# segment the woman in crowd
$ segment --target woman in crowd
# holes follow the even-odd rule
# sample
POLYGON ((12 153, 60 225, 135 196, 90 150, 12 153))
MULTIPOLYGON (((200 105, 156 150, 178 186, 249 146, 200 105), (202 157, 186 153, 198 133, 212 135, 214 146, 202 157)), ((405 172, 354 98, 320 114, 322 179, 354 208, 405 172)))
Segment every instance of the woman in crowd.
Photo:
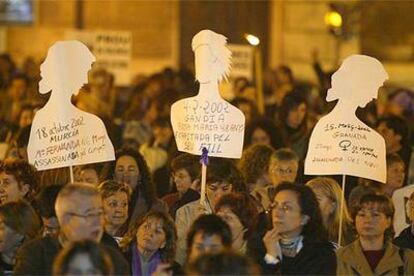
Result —
POLYGON ((310 188, 302 185, 286 183, 283 183, 276 187, 272 213, 272 220, 273 228, 266 233, 263 239, 266 251, 266 255, 259 260, 263 263, 264 273, 268 274, 325 275, 323 274, 333 275, 336 271, 336 259, 333 245, 327 239, 327 232, 324 227, 317 200, 315 196, 310 188))
POLYGON ((118 182, 111 180, 107 180, 98 186, 99 191, 102 197, 104 210, 104 222, 105 220, 104 226, 105 232, 114 238, 118 243, 126 231, 126 222, 128 218, 128 208, 130 193, 130 188, 126 184, 118 182))
POLYGON ((39 218, 33 208, 25 201, 8 202, 0 206, 0 275, 10 275, 13 270, 16 255, 19 248, 25 243, 36 237, 40 236, 41 228, 41 223, 39 218))
MULTIPOLYGON (((339 228, 341 212, 341 189, 338 183, 334 179, 326 177, 317 177, 307 182, 306 186, 310 187, 314 193, 319 204, 322 216, 323 223, 328 232, 328 240, 334 243, 338 243, 339 228)), ((342 232, 341 245, 348 244, 354 240, 351 220, 347 208, 345 201, 342 211, 342 232)))
POLYGON ((392 238, 394 233, 392 224, 394 213, 394 208, 390 199, 386 195, 367 194, 362 197, 358 206, 352 214, 358 235, 358 239, 345 247, 341 248, 337 251, 337 275, 344 275, 410 275, 414 274, 414 253, 409 250, 399 248, 392 244, 392 238))
POLYGON ((30 164, 26 161, 21 159, 9 159, 0 162, 0 203, 3 204, 14 201, 21 200, 27 200, 28 202, 32 202, 34 196, 38 190, 38 181, 37 172, 35 168, 30 164))
POLYGON ((198 190, 199 186, 199 178, 200 170, 199 157, 186 153, 178 156, 173 159, 170 166, 171 168, 171 176, 176 188, 177 192, 175 193, 171 193, 163 197, 162 200, 167 203, 171 215, 175 220, 176 211, 183 206, 188 203, 196 200, 200 198, 198 190))
POLYGON ((76 242, 64 248, 55 259, 53 266, 53 276, 68 275, 113 275, 113 265, 109 254, 94 241, 86 240, 76 242))
POLYGON ((244 150, 242 157, 238 163, 238 167, 240 171, 243 176, 245 182, 249 193, 253 192, 256 188, 263 188, 271 184, 270 177, 268 171, 271 157, 274 151, 272 147, 265 145, 257 144, 259 145, 253 145, 244 150))
POLYGON ((145 215, 143 219, 136 224, 136 226, 129 231, 121 242, 121 247, 126 252, 126 256, 131 265, 131 271, 133 276, 142 275, 152 275, 156 270, 159 271, 159 267, 168 266, 176 274, 180 272, 180 266, 174 262, 174 258, 176 246, 176 241, 177 237, 174 223, 170 216, 163 212, 151 211, 145 215))
POLYGON ((234 251, 244 255, 246 254, 247 242, 252 233, 257 221, 258 213, 256 206, 251 197, 245 193, 231 193, 221 197, 215 207, 216 214, 224 220, 230 227, 233 239, 232 243, 232 247, 234 251))
POLYGON ((246 126, 245 139, 245 148, 251 145, 260 144, 264 144, 272 147, 275 149, 282 147, 281 139, 276 126, 273 121, 267 118, 258 118, 260 119, 253 120, 250 124, 246 126))
POLYGON ((129 218, 128 225, 132 226, 135 222, 141 218, 150 210, 167 211, 168 207, 160 200, 156 196, 154 185, 152 181, 148 167, 144 158, 138 151, 131 148, 123 148, 116 152, 116 158, 115 167, 109 168, 109 173, 115 181, 127 184, 132 190, 129 212, 129 218))
POLYGON ((303 92, 299 91, 294 91, 285 96, 282 102, 278 116, 278 121, 277 125, 280 130, 283 145, 290 148, 296 152, 300 160, 304 160, 307 150, 308 142, 312 125, 308 118, 307 102, 303 92))

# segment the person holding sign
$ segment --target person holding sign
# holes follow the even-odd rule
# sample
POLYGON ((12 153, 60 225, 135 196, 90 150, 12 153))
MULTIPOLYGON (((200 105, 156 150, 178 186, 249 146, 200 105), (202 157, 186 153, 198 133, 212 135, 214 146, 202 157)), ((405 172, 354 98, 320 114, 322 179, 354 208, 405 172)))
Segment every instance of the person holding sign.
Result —
POLYGON ((220 95, 218 87, 219 82, 228 75, 230 68, 231 51, 226 47, 226 37, 209 30, 203 30, 193 37, 192 44, 192 48, 195 54, 195 60, 196 78, 200 85, 199 92, 197 96, 180 100, 174 103, 171 108, 171 120, 178 149, 182 151, 197 155, 201 155, 203 147, 207 149, 210 156, 229 158, 240 158, 243 146, 243 135, 245 123, 245 117, 241 111, 223 99, 220 95))
POLYGON ((336 106, 330 113, 319 120, 314 129, 310 139, 308 152, 305 161, 305 174, 312 175, 331 175, 340 174, 366 178, 385 183, 386 179, 385 144, 384 138, 356 117, 355 112, 358 107, 364 107, 372 100, 377 98, 378 88, 389 78, 381 63, 374 58, 362 55, 352 55, 344 60, 341 66, 332 77, 332 88, 328 90, 326 101, 338 100, 336 106))
POLYGON ((115 159, 113 146, 109 138, 103 123, 97 116, 80 110, 73 105, 71 101, 72 95, 76 95, 82 86, 88 82, 88 73, 95 58, 86 46, 78 41, 59 41, 50 47, 46 58, 41 67, 41 79, 39 83, 39 93, 44 94, 52 92, 46 105, 37 112, 33 120, 28 147, 29 162, 39 170, 43 170, 97 162, 111 161, 115 159))

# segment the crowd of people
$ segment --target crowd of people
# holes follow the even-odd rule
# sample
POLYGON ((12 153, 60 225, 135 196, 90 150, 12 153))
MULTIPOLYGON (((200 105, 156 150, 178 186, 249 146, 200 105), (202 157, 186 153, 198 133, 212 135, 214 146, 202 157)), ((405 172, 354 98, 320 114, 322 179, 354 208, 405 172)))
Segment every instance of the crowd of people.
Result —
POLYGON ((136 76, 129 87, 116 87, 114 76, 103 69, 91 70, 90 80, 72 100, 77 107, 102 119, 116 151, 116 161, 76 166, 73 171, 74 181, 70 180, 70 170, 66 168, 38 171, 28 162, 27 149, 33 115, 48 101, 48 95, 38 95, 39 65, 29 57, 22 66, 17 66, 8 54, 0 56, 0 212, 0 274, 9 275, 250 275, 294 274, 299 275, 414 275, 414 213, 413 162, 411 154, 413 143, 414 93, 408 89, 384 87, 382 99, 356 111, 360 119, 383 136, 386 142, 387 164, 387 180, 385 184, 356 177, 348 177, 343 199, 340 176, 309 176, 304 174, 303 166, 312 129, 319 118, 331 110, 332 104, 324 102, 332 72, 324 72, 316 58, 312 65, 320 83, 313 84, 299 81, 287 65, 266 72, 264 82, 265 113, 260 115, 255 100, 255 85, 244 77, 233 80, 233 96, 229 101, 244 112, 246 120, 243 154, 240 160, 210 157, 206 178, 206 201, 200 202, 201 157, 178 152, 170 122, 170 106, 177 100, 194 95, 199 91, 192 71, 167 69, 150 76, 136 76))

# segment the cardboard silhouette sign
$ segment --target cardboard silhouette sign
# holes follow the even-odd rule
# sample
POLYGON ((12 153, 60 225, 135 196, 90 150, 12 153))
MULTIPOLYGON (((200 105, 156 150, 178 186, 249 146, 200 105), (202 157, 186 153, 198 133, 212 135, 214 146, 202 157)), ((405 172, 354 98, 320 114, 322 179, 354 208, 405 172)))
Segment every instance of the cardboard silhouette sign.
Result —
POLYGON ((245 123, 245 117, 241 111, 223 99, 220 95, 218 86, 220 81, 228 75, 230 68, 231 51, 226 46, 226 37, 209 30, 203 30, 194 36, 192 43, 192 48, 195 54, 195 60, 196 78, 200 85, 198 96, 183 99, 174 103, 171 108, 171 121, 178 149, 182 151, 197 155, 201 155, 203 148, 207 148, 209 156, 229 158, 240 158, 242 152, 245 123))
POLYGON ((377 98, 378 90, 388 78, 388 75, 380 62, 374 58, 362 55, 352 55, 345 59, 340 67, 332 76, 332 87, 328 91, 326 101, 339 100, 331 112, 319 120, 314 129, 310 138, 309 146, 305 162, 305 175, 329 175, 340 174, 366 178, 385 183, 386 179, 386 154, 385 141, 381 135, 361 121, 355 114, 357 107, 364 107, 372 100, 377 98))
POLYGON ((78 93, 79 89, 88 81, 88 73, 95 58, 86 46, 78 41, 59 41, 50 47, 46 58, 41 67, 41 79, 39 83, 39 93, 44 94, 51 92, 48 102, 35 115, 32 124, 28 148, 29 162, 39 170, 43 170, 99 162, 109 161, 115 159, 113 146, 109 138, 105 127, 101 119, 94 115, 83 111, 75 107, 71 101, 71 96, 78 93))

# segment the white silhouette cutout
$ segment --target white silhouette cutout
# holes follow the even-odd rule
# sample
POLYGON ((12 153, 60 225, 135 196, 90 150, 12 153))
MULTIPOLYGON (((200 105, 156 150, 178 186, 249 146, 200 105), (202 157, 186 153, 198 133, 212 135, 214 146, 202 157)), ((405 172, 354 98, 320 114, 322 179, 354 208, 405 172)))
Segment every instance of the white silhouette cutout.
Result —
POLYGON ((358 119, 355 114, 357 107, 364 107, 372 100, 377 98, 378 90, 388 78, 388 75, 380 62, 374 58, 362 55, 352 55, 344 60, 341 66, 332 77, 332 88, 328 90, 326 101, 339 100, 331 112, 319 120, 314 129, 310 139, 308 152, 305 161, 305 174, 312 175, 328 175, 339 174, 356 176, 370 179, 385 183, 386 179, 386 157, 385 142, 382 136, 358 119))
POLYGON ((41 79, 39 83, 39 93, 44 94, 51 92, 51 96, 44 107, 37 112, 33 120, 28 147, 28 153, 29 161, 39 170, 43 170, 97 162, 109 161, 115 159, 113 146, 107 134, 106 129, 101 119, 94 115, 83 111, 75 107, 71 102, 71 96, 77 94, 82 86, 88 82, 88 73, 95 58, 86 46, 78 41, 59 41, 50 47, 45 61, 41 65, 41 79))
POLYGON ((192 44, 192 48, 195 54, 195 60, 196 78, 200 84, 199 92, 197 96, 184 99, 178 101, 173 104, 171 110, 171 120, 178 149, 182 151, 197 155, 201 155, 203 147, 207 148, 209 156, 223 157, 228 158, 240 158, 242 152, 245 121, 245 117, 241 111, 224 100, 220 95, 218 85, 220 81, 228 75, 230 68, 231 51, 226 46, 226 37, 208 30, 203 30, 193 37, 192 44))

